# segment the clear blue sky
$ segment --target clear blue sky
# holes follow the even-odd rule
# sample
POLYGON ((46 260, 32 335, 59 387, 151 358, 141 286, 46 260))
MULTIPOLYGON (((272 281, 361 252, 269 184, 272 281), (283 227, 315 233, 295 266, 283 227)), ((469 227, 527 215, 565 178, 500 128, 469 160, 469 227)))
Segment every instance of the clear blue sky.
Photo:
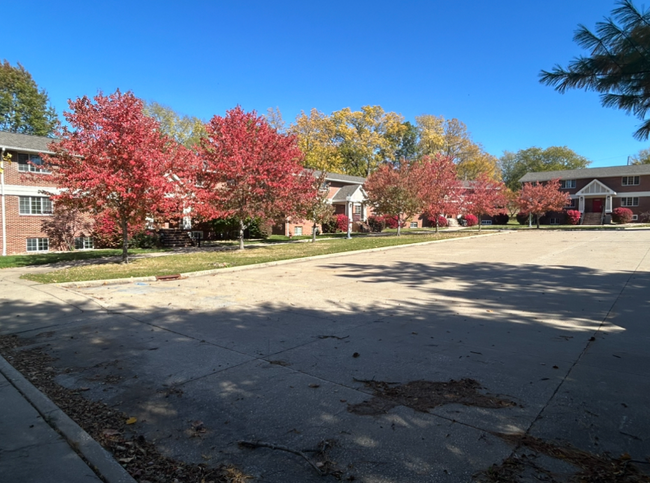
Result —
POLYGON ((592 167, 625 164, 627 157, 650 145, 631 137, 640 121, 617 110, 601 108, 597 94, 574 90, 562 95, 538 83, 538 72, 559 63, 565 67, 571 58, 584 52, 571 40, 579 22, 591 28, 613 10, 615 0, 504 0, 358 1, 320 0, 140 1, 42 1, 4 3, 0 56, 14 65, 20 61, 47 93, 59 115, 67 106, 67 99, 129 89, 139 97, 167 105, 182 113, 207 119, 237 105, 263 113, 270 107, 279 107, 285 119, 291 122, 300 111, 315 108, 327 113, 346 107, 356 110, 364 105, 381 105, 385 110, 399 112, 408 120, 425 113, 460 119, 465 122, 475 141, 482 143, 488 152, 500 157, 504 150, 565 145, 594 161, 592 167))

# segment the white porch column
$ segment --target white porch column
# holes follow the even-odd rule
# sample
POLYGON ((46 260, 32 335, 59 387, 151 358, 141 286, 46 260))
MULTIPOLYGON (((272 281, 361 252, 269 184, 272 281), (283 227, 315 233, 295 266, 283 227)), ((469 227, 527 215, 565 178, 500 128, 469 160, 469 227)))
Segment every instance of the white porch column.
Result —
POLYGON ((607 196, 606 198, 605 213, 611 213, 612 211, 612 196, 607 196))
POLYGON ((580 213, 584 213, 585 209, 585 200, 584 196, 580 196, 579 199, 579 209, 580 213))

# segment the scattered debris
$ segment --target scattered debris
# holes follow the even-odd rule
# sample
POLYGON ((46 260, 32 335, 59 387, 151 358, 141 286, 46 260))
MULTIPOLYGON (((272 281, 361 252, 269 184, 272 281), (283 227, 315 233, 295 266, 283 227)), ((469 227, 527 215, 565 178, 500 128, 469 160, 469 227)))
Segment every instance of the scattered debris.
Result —
POLYGON ((326 339, 331 338, 339 340, 344 340, 350 337, 349 335, 344 337, 341 337, 333 335, 320 335, 319 334, 318 339, 326 339))
POLYGON ((358 352, 354 352, 352 356, 353 358, 357 358, 361 356, 360 355, 358 352))
POLYGON ((472 379, 451 380, 447 382, 437 382, 421 380, 403 384, 369 380, 356 380, 363 383, 374 392, 374 398, 359 404, 348 404, 348 412, 360 415, 378 415, 383 414, 397 405, 402 405, 421 412, 426 412, 432 408, 453 403, 486 408, 501 408, 517 406, 514 402, 492 395, 482 394, 478 391, 483 388, 478 382, 472 379))

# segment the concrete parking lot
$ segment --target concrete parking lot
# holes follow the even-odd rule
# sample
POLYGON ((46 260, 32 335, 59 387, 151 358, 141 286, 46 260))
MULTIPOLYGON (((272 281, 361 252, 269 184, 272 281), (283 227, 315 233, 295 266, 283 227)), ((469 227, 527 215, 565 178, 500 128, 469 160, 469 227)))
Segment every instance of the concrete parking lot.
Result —
POLYGON ((31 337, 69 371, 56 377, 64 387, 87 389, 84 396, 104 402, 138 419, 137 428, 165 454, 183 460, 210 464, 231 463, 262 482, 311 482, 336 477, 365 482, 458 482, 484 477, 479 473, 514 457, 520 465, 512 470, 522 482, 546 474, 561 482, 586 469, 544 453, 543 444, 626 460, 647 473, 650 463, 650 230, 618 231, 543 231, 517 232, 374 252, 353 254, 167 282, 141 282, 78 288, 49 287, 18 279, 18 270, 0 271, 3 302, 0 312, 0 333, 31 337), (300 450, 328 475, 322 477, 303 457, 284 449, 300 450), (240 441, 270 443, 256 448, 241 446, 240 441), (534 464, 521 464, 524 455, 534 464), (456 389, 469 391, 457 398, 456 389))

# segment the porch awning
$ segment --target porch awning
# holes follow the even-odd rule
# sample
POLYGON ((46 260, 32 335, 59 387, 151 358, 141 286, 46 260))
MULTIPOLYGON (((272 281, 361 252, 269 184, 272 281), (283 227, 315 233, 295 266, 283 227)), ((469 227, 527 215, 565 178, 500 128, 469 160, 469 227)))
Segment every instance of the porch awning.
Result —
POLYGON ((577 192, 574 196, 615 196, 617 193, 607 186, 595 178, 593 181, 592 181, 583 188, 577 192))

